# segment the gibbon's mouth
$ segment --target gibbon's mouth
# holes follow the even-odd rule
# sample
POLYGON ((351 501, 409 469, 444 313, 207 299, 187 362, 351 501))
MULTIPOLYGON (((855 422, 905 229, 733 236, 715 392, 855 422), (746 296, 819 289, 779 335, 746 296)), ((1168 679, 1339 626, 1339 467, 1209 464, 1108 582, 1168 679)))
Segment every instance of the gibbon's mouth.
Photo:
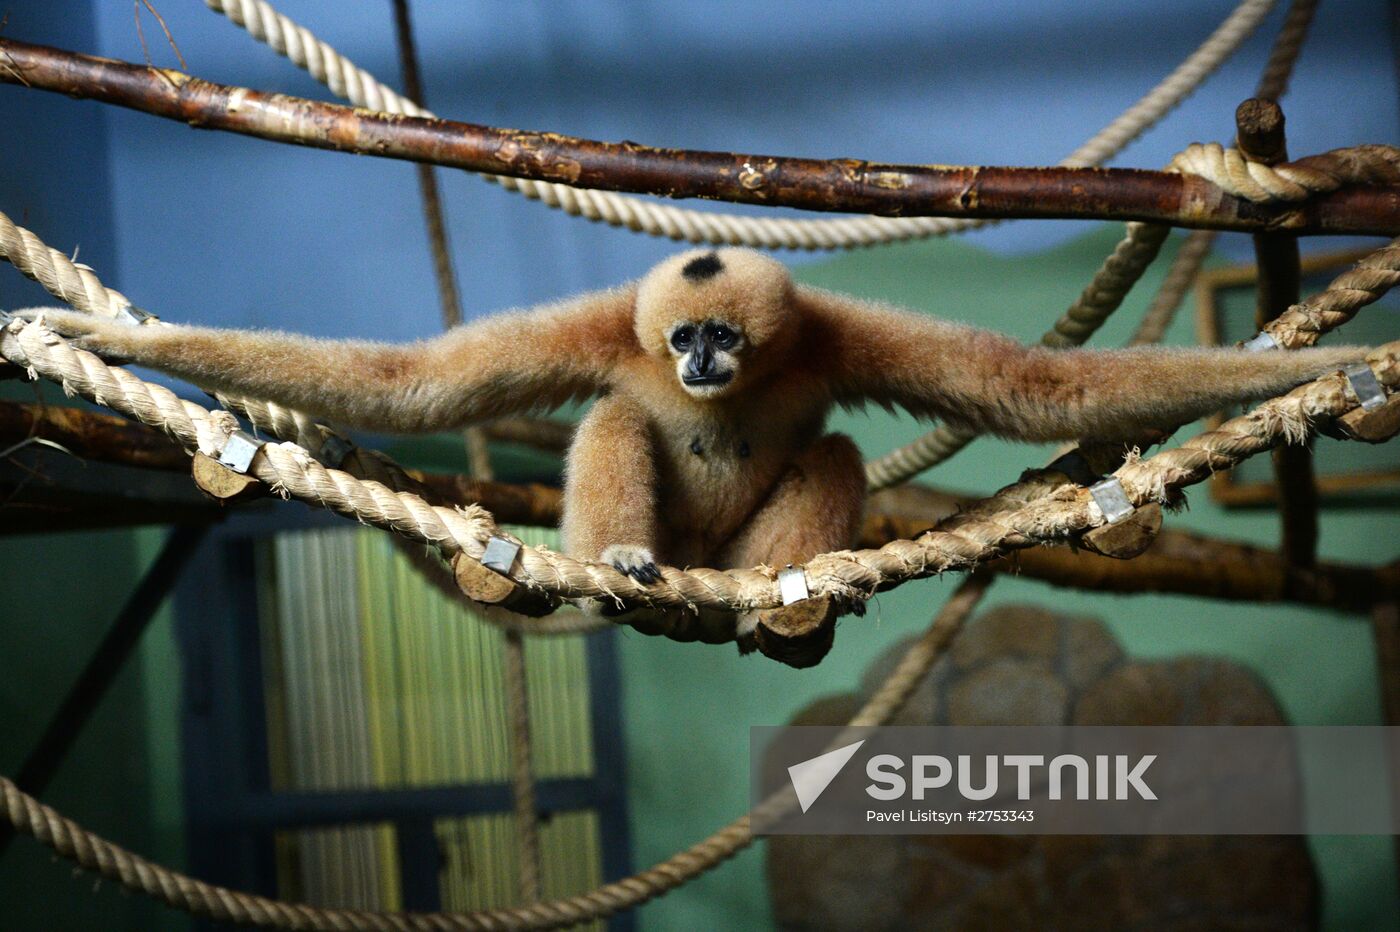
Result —
POLYGON ((733 372, 725 372, 711 375, 683 376, 682 379, 683 383, 688 386, 715 386, 727 384, 733 379, 733 372))

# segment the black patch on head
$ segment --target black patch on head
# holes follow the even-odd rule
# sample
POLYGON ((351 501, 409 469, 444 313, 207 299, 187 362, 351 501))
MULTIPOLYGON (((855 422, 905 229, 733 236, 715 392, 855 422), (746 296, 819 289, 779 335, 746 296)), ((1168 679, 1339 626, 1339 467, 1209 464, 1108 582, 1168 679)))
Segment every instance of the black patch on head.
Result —
POLYGON ((698 282, 712 277, 720 273, 725 267, 715 251, 689 261, 682 269, 681 274, 688 280, 698 282))

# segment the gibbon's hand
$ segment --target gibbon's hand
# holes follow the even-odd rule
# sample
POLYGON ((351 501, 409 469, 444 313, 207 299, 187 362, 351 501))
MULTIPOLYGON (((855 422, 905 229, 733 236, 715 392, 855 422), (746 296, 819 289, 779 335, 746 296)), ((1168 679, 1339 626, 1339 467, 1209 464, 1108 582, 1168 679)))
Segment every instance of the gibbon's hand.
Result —
POLYGON ((148 325, 131 324, 87 313, 58 308, 40 307, 20 309, 10 313, 12 317, 32 322, 36 321, 66 339, 77 348, 91 352, 108 361, 119 361, 128 358, 123 349, 140 338, 141 334, 128 331, 139 331, 148 325))

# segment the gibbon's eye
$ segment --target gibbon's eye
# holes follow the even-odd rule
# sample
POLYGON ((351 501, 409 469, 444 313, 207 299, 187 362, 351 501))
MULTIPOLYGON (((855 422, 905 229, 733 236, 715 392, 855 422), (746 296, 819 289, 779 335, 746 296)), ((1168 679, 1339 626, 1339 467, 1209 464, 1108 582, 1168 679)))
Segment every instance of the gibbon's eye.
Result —
POLYGON ((731 349, 737 341, 737 333, 726 324, 706 324, 706 334, 714 345, 721 349, 731 349))
POLYGON ((679 350, 683 351, 688 349, 693 345, 696 334, 695 328, 691 325, 685 325, 676 329, 671 336, 671 342, 672 346, 679 350))

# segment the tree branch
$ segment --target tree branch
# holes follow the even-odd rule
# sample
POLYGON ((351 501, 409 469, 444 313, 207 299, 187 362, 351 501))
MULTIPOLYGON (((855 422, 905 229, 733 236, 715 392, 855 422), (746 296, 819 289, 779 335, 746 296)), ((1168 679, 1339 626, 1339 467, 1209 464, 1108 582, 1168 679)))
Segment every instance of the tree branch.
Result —
POLYGON ((207 128, 314 147, 429 163, 493 174, 557 182, 573 186, 683 198, 694 197, 813 210, 900 216, 938 216, 976 218, 1060 218, 1138 220, 1190 227, 1255 231, 1284 230, 1299 234, 1394 234, 1400 230, 1400 185, 1353 186, 1294 205, 1267 207, 1230 197, 1203 179, 1171 173, 1121 169, 1022 168, 889 165, 850 159, 823 160, 656 148, 629 142, 607 143, 549 133, 518 131, 451 121, 397 116, 208 82, 189 75, 0 38, 0 81, 113 104, 207 128))

